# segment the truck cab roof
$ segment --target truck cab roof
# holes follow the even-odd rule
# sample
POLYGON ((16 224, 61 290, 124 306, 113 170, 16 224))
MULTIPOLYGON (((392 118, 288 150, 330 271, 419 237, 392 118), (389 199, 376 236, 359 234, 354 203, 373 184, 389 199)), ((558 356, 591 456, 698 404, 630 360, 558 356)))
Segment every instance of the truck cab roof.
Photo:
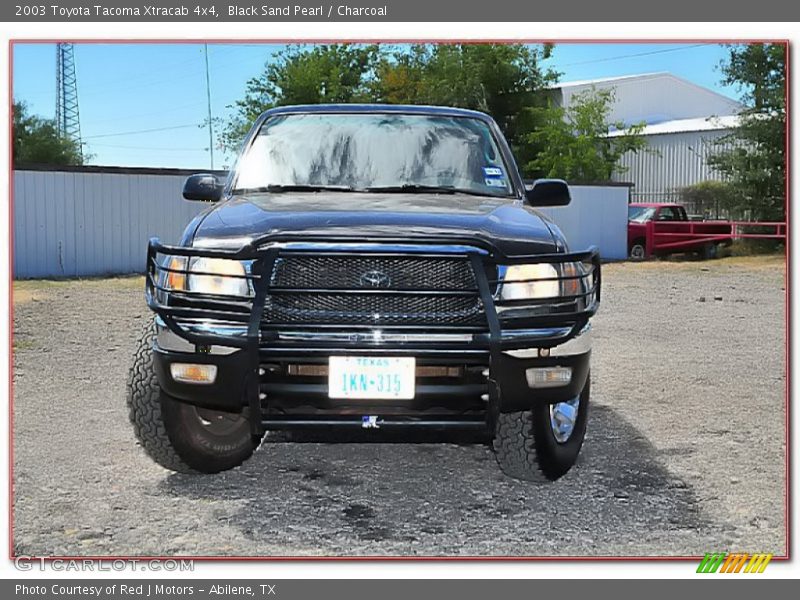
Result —
POLYGON ((654 202, 650 203, 629 203, 629 206, 636 207, 652 208, 667 207, 683 207, 683 205, 677 203, 663 202, 654 202))
POLYGON ((450 107, 423 105, 382 104, 378 103, 360 104, 322 104, 283 106, 270 109, 262 113, 262 118, 270 116, 285 114, 312 113, 385 113, 433 115, 451 117, 474 118, 489 122, 493 122, 492 118, 485 113, 467 109, 450 107))

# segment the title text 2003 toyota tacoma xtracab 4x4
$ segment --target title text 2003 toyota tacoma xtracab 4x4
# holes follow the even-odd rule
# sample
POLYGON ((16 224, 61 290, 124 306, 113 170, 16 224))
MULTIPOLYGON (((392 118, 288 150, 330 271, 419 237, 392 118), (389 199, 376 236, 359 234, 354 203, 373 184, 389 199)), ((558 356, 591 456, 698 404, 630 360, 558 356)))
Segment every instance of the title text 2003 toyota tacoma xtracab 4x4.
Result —
POLYGON ((147 256, 146 299, 156 318, 144 330, 130 375, 128 397, 129 415, 142 446, 156 462, 175 471, 211 473, 233 468, 249 458, 267 430, 367 428, 379 433, 394 428, 475 428, 493 434, 495 455, 504 473, 524 479, 557 479, 575 464, 585 433, 590 393, 590 320, 600 299, 600 264, 596 249, 571 254, 560 230, 532 207, 568 204, 569 191, 564 181, 539 180, 527 192, 509 148, 495 122, 483 113, 449 108, 369 105, 321 105, 271 109, 258 118, 224 187, 211 175, 194 175, 186 181, 183 193, 186 199, 216 202, 190 223, 177 247, 150 240, 147 256))

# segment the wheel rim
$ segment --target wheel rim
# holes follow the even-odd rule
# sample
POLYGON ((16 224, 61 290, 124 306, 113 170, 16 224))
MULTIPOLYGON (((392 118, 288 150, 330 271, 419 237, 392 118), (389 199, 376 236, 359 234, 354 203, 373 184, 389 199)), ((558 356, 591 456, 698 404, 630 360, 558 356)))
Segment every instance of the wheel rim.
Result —
POLYGON ((632 247, 630 255, 632 259, 643 259, 645 254, 645 250, 642 246, 637 244, 632 247))
POLYGON ((558 443, 564 443, 568 441, 574 431, 578 416, 580 397, 576 397, 567 401, 551 405, 550 408, 550 421, 553 434, 558 443))
POLYGON ((215 435, 225 435, 231 432, 238 427, 243 417, 241 413, 231 413, 198 407, 194 407, 194 412, 198 422, 205 430, 215 435))

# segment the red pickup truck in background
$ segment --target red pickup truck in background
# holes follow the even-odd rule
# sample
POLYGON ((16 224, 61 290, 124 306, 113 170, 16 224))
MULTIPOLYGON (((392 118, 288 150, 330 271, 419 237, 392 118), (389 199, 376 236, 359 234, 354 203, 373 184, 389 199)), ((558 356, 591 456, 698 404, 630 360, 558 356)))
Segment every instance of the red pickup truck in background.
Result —
POLYGON ((700 221, 690 220, 685 209, 682 205, 671 203, 633 203, 629 205, 628 224, 628 250, 630 259, 641 260, 654 256, 662 256, 675 253, 697 252, 706 259, 717 258, 720 245, 729 245, 733 239, 733 224, 725 221, 700 221))

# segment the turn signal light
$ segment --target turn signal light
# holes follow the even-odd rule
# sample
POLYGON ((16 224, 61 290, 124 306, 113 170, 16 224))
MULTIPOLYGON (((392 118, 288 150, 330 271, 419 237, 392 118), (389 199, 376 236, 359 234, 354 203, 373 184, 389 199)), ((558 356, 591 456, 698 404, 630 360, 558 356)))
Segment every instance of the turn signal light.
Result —
POLYGON ((217 366, 208 364, 178 363, 172 363, 170 366, 170 371, 173 379, 178 382, 197 384, 212 384, 216 380, 217 372, 217 366))
POLYGON ((574 296, 578 296, 581 290, 581 279, 577 278, 583 275, 581 263, 564 263, 562 268, 565 279, 562 280, 562 295, 567 297, 574 296))
POLYGON ((571 367, 557 367, 531 368, 526 370, 526 378, 530 388, 546 388, 563 386, 569 384, 571 380, 572 371, 571 367))
POLYGON ((184 257, 172 256, 168 265, 169 271, 166 271, 167 275, 166 280, 166 288, 173 290, 186 290, 186 272, 175 272, 178 271, 186 271, 186 258, 184 257))

